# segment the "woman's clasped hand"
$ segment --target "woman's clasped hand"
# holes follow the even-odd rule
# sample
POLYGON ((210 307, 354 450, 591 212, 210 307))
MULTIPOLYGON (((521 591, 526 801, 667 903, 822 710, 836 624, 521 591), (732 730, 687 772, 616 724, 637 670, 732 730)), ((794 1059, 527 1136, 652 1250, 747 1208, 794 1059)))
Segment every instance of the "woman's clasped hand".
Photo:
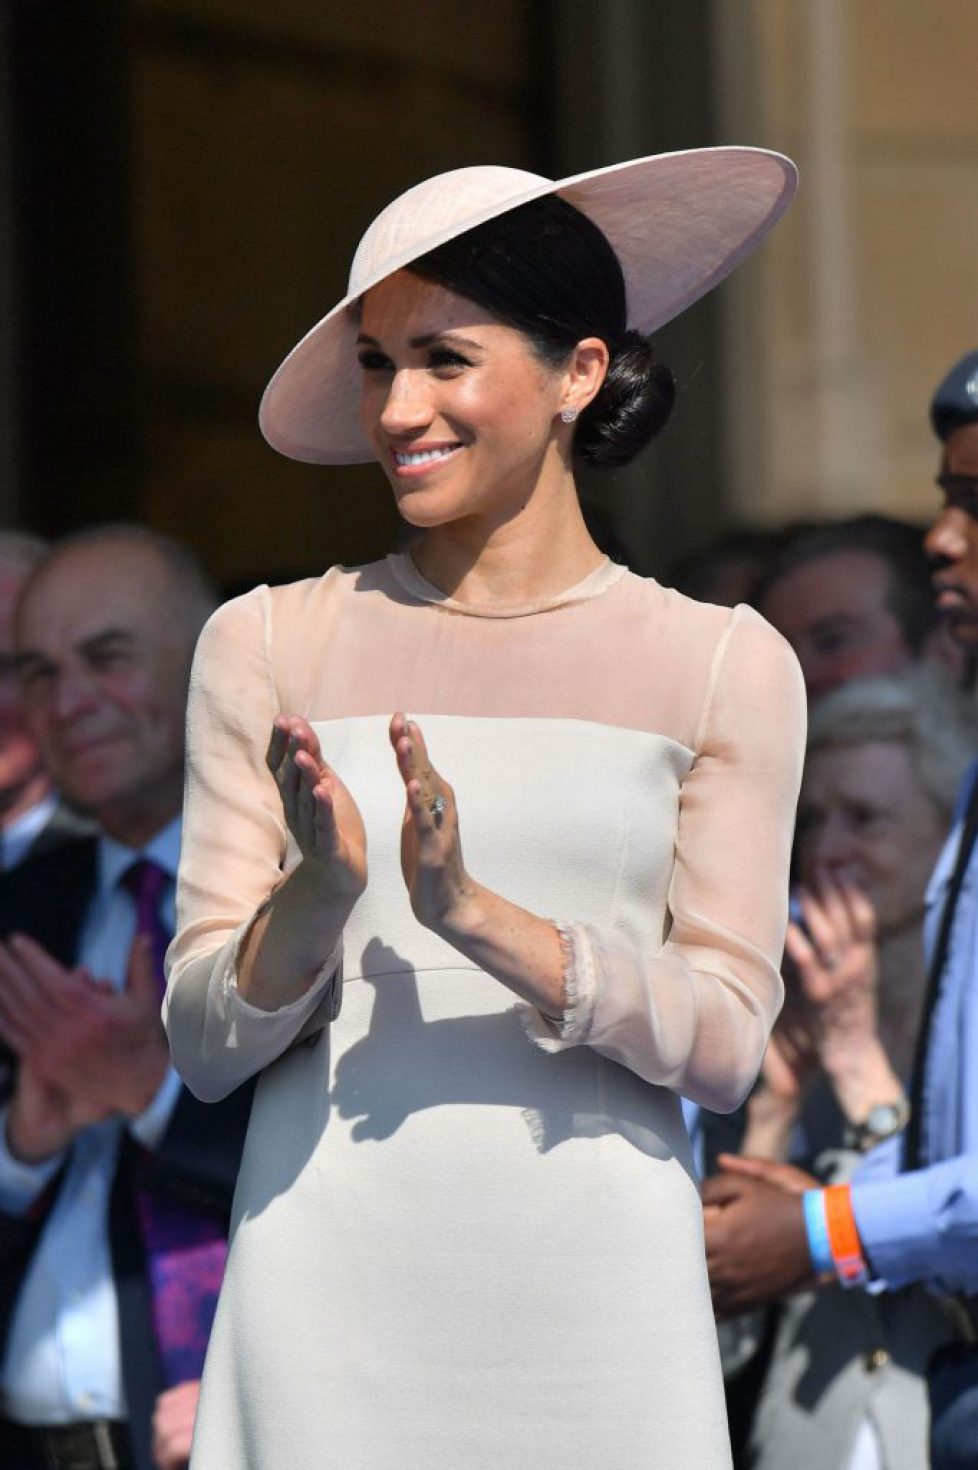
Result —
MULTIPOLYGON (((299 715, 283 715, 274 721, 266 761, 277 783, 286 822, 305 863, 319 872, 330 890, 358 896, 368 883, 367 844, 362 816, 353 795, 325 759, 318 736, 310 724, 299 715)), ((395 761, 406 790, 401 839, 401 867, 415 917, 428 928, 436 929, 456 918, 475 890, 463 863, 454 790, 433 767, 420 726, 398 711, 391 720, 389 733, 395 761)))

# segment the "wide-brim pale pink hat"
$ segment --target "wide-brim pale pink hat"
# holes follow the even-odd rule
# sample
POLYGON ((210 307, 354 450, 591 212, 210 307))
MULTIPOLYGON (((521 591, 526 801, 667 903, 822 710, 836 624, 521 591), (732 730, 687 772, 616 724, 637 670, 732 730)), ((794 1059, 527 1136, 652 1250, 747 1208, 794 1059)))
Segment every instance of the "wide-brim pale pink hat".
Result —
POLYGON ((352 263, 347 294, 303 337, 274 374, 263 395, 258 418, 266 440, 284 455, 306 462, 344 464, 365 462, 376 457, 358 422, 359 375, 356 363, 357 320, 348 308, 380 281, 438 246, 507 211, 554 192, 588 216, 602 230, 618 256, 625 279, 629 327, 650 335, 715 286, 755 248, 785 209, 796 188, 797 172, 791 160, 771 151, 741 147, 718 147, 651 156, 554 181, 525 171, 499 166, 471 166, 429 178, 398 197, 377 216, 361 239, 352 263))

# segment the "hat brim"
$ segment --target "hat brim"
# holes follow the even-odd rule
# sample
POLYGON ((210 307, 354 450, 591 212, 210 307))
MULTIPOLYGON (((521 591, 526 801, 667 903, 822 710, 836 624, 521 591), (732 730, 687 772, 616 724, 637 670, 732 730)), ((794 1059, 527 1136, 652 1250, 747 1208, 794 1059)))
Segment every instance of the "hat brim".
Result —
POLYGON ((390 261, 324 316, 289 353, 268 384, 259 407, 259 424, 268 443, 286 456, 309 463, 352 464, 376 458, 358 423, 359 380, 356 364, 357 321, 350 308, 371 288, 424 253, 507 211, 554 192, 586 214, 602 230, 619 257, 626 285, 629 326, 646 334, 654 332, 719 283, 756 247, 786 208, 796 188, 797 172, 792 161, 775 152, 745 147, 716 147, 647 157, 518 190, 510 198, 474 213, 403 258, 390 261))

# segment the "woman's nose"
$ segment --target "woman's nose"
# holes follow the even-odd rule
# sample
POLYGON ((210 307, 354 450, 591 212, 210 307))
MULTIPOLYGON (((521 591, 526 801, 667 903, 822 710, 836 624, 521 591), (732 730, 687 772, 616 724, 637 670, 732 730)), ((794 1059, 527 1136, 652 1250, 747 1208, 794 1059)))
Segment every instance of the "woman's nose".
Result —
POLYGON ((425 388, 423 376, 409 369, 403 369, 394 374, 380 417, 381 424, 386 432, 393 435, 416 432, 425 428, 431 420, 432 410, 429 396, 425 388))

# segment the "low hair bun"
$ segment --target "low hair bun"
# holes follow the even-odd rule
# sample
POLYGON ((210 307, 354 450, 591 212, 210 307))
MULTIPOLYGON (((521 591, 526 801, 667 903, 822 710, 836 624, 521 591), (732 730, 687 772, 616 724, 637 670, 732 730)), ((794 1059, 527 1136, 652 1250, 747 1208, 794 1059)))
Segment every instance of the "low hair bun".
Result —
POLYGON ((574 452, 583 462, 596 467, 620 467, 630 462, 664 426, 670 416, 675 396, 675 383, 671 370, 654 360, 650 340, 635 330, 627 330, 615 344, 605 379, 597 394, 580 416, 574 440, 574 452))

